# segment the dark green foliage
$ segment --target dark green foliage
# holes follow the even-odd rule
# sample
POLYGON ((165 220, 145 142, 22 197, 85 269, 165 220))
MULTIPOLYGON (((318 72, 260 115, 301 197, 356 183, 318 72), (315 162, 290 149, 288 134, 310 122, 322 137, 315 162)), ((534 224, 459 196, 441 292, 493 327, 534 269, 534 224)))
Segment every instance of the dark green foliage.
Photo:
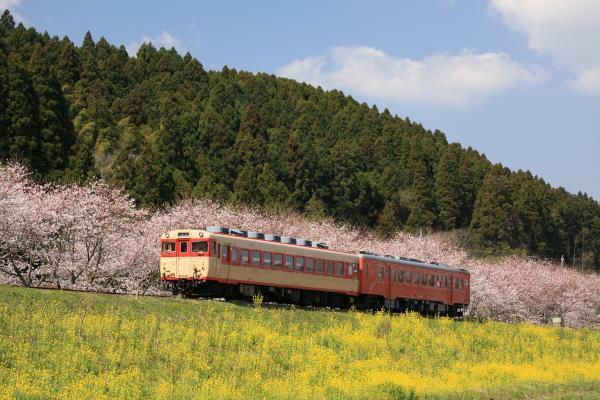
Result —
POLYGON ((461 154, 461 149, 459 145, 454 144, 448 146, 442 155, 437 166, 437 171, 435 179, 435 196, 439 212, 438 214, 439 224, 443 229, 452 229, 458 227, 461 221, 461 208, 463 196, 462 188, 460 180, 458 179, 461 154))
POLYGON ((470 228, 470 236, 474 244, 481 246, 493 246, 499 243, 511 245, 515 245, 515 239, 516 229, 511 198, 510 175, 510 171, 500 165, 495 165, 485 177, 478 194, 474 212, 470 228))
POLYGON ((441 131, 430 132, 418 124, 358 102, 338 91, 327 91, 270 75, 241 72, 225 67, 220 71, 205 71, 202 64, 188 54, 180 57, 175 50, 157 49, 150 44, 141 45, 136 57, 129 57, 123 46, 117 47, 101 38, 96 42, 89 31, 78 48, 67 38, 59 39, 16 24, 8 11, 0 17, 0 159, 16 157, 29 164, 40 177, 80 182, 98 176, 125 188, 140 205, 160 207, 183 197, 208 197, 222 201, 295 210, 316 218, 331 217, 362 227, 374 228, 385 237, 401 229, 418 230, 470 228, 470 241, 475 247, 516 247, 532 254, 559 257, 564 254, 568 262, 583 258, 587 264, 600 263, 600 205, 585 195, 574 196, 524 172, 513 172, 492 164, 480 153, 448 142, 441 131))

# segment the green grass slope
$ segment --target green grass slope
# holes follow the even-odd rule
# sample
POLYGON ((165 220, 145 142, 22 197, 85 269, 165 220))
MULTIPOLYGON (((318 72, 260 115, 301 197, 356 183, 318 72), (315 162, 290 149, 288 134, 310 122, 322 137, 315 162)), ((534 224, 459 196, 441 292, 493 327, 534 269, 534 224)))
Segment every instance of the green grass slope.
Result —
POLYGON ((400 399, 412 398, 493 399, 595 399, 600 398, 600 331, 585 329, 577 330, 519 324, 459 322, 447 319, 427 319, 413 314, 397 315, 270 308, 219 302, 163 298, 120 296, 75 292, 48 291, 0 286, 0 399, 83 399, 189 399, 255 398, 400 399))

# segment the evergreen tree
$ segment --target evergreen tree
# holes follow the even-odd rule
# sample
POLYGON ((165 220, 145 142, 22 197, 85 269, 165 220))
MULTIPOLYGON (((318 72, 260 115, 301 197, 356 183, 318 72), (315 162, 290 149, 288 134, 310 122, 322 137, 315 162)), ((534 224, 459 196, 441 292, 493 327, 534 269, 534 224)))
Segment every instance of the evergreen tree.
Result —
POLYGON ((18 54, 10 54, 7 61, 7 73, 8 80, 6 101, 6 119, 8 123, 6 135, 6 140, 9 146, 3 146, 2 149, 8 149, 8 154, 3 154, 4 157, 18 157, 29 164, 36 169, 40 168, 41 164, 38 159, 37 150, 40 140, 38 126, 36 123, 37 115, 37 105, 36 96, 30 75, 18 54))
POLYGON ((515 229, 511 196, 511 188, 508 171, 500 165, 494 165, 485 177, 483 183, 476 200, 475 208, 469 234, 471 243, 477 246, 492 248, 498 244, 502 244, 510 246, 515 244, 515 229))
POLYGON ((463 196, 461 185, 457 177, 459 172, 460 154, 460 146, 456 145, 449 145, 446 149, 437 165, 437 172, 435 178, 435 196, 437 205, 439 212, 439 224, 442 229, 452 229, 459 226, 461 219, 461 203, 463 196))
POLYGON ((57 70, 57 77, 63 85, 73 86, 78 81, 81 68, 79 55, 73 43, 66 37, 61 44, 61 49, 58 61, 57 70))
POLYGON ((38 108, 37 113, 37 122, 41 135, 41 141, 38 149, 39 159, 38 157, 39 167, 47 171, 54 171, 58 176, 65 167, 69 149, 72 142, 72 128, 68 113, 68 106, 63 96, 59 83, 50 71, 45 62, 42 45, 38 43, 34 48, 28 65, 32 78, 32 82, 38 108))
POLYGON ((7 62, 1 39, 0 40, 0 159, 8 157, 9 143, 8 131, 9 125, 9 117, 7 114, 7 105, 9 84, 7 79, 8 77, 8 69, 7 62))
POLYGON ((407 225, 417 230, 423 228, 427 229, 433 227, 436 219, 433 191, 433 185, 427 168, 424 161, 416 161, 414 167, 413 182, 411 190, 412 200, 410 207, 411 211, 407 221, 407 225))
POLYGON ((12 32, 15 28, 15 23, 13 18, 8 9, 5 9, 0 18, 0 40, 1 40, 12 32))

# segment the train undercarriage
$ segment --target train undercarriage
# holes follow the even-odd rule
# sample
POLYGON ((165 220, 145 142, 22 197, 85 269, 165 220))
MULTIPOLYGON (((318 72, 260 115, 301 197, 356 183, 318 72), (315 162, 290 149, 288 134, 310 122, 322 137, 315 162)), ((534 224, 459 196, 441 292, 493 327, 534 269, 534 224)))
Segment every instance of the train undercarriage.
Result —
POLYGON ((292 304, 304 307, 326 307, 342 309, 353 307, 360 310, 376 310, 385 309, 391 312, 400 312, 413 311, 424 315, 433 316, 437 315, 458 318, 462 317, 466 305, 446 305, 439 302, 416 299, 386 299, 381 296, 367 295, 352 296, 347 294, 305 290, 273 286, 262 286, 250 284, 225 284, 217 282, 180 280, 163 283, 164 287, 175 295, 180 295, 186 298, 223 298, 227 300, 250 300, 256 295, 262 296, 262 302, 292 304))

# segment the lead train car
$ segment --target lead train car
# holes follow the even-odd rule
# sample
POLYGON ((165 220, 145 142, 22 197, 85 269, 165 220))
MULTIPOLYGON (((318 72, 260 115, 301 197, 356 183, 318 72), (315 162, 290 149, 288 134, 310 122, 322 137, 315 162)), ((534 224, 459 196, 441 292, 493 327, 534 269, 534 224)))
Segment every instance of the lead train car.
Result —
POLYGON ((470 300, 470 276, 467 270, 404 258, 378 255, 367 252, 355 254, 331 250, 320 246, 304 245, 281 242, 278 237, 256 234, 257 238, 248 238, 246 232, 219 228, 222 233, 196 229, 173 230, 161 235, 161 249, 160 270, 162 283, 175 293, 181 293, 186 296, 215 296, 228 298, 249 297, 260 293, 266 301, 289 302, 304 305, 330 306, 335 307, 379 308, 384 307, 394 311, 413 310, 428 314, 461 315, 470 300))

